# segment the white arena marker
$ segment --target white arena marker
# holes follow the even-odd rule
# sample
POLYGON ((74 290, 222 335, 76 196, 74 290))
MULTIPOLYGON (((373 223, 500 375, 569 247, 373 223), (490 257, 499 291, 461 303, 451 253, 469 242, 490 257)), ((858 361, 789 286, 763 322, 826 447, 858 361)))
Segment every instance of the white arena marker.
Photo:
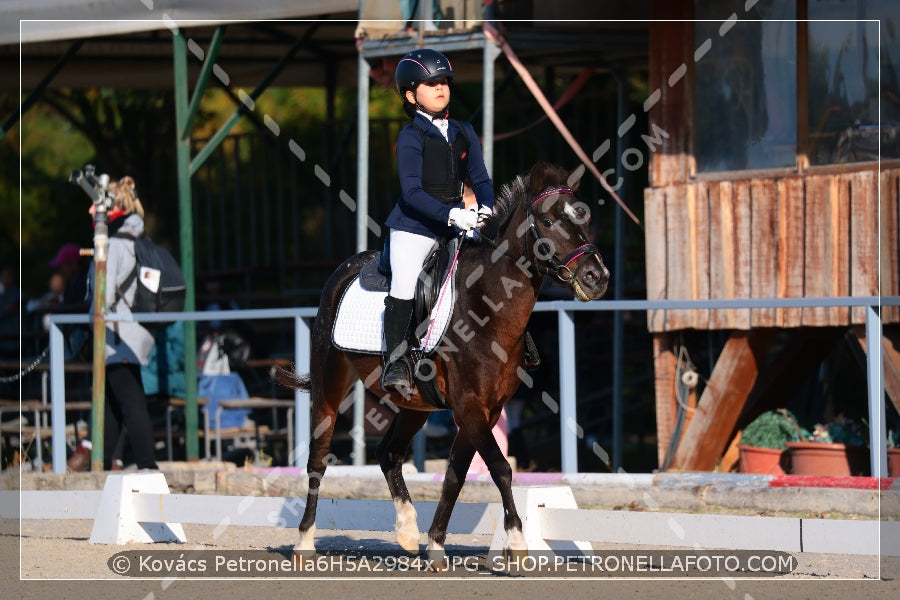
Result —
POLYGON ((169 494, 169 490, 165 477, 162 473, 135 473, 122 475, 114 474, 108 475, 100 501, 90 539, 91 544, 123 544, 131 542, 147 543, 152 542, 186 542, 183 526, 178 523, 164 523, 138 522, 133 498, 134 492, 164 494, 169 494))
MULTIPOLYGON (((534 486, 512 486, 514 500, 522 521, 522 533, 529 551, 545 551, 571 553, 576 550, 586 554, 592 550, 591 544, 585 541, 545 539, 542 532, 545 528, 541 515, 541 511, 548 508, 559 509, 579 509, 570 487, 566 485, 536 485, 534 486)), ((507 534, 501 522, 497 526, 490 547, 490 552, 500 552, 507 544, 507 534)))

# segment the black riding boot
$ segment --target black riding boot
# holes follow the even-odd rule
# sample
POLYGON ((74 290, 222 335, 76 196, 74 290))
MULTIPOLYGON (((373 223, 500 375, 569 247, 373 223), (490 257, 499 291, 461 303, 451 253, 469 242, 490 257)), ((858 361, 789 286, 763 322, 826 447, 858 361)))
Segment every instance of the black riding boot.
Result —
POLYGON ((395 388, 402 391, 411 388, 409 366, 404 357, 408 346, 407 335, 413 311, 414 300, 400 300, 389 295, 385 297, 384 331, 387 352, 381 382, 382 389, 386 391, 395 388))

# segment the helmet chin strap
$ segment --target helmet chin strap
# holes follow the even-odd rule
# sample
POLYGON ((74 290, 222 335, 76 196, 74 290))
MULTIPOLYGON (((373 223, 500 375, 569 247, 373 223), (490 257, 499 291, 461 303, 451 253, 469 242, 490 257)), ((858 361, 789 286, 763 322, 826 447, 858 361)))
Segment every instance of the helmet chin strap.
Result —
POLYGON ((418 110, 428 115, 434 119, 445 119, 449 117, 449 110, 445 109, 442 111, 430 111, 426 109, 420 104, 416 103, 417 110, 418 110))

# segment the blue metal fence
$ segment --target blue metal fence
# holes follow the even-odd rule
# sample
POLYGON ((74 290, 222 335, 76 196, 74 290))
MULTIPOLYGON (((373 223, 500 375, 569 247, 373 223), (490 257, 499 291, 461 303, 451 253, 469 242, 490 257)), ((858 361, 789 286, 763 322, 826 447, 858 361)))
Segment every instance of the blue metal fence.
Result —
MULTIPOLYGON (((577 387, 574 313, 581 311, 641 311, 675 309, 738 309, 820 307, 866 307, 866 339, 882 340, 882 327, 879 306, 900 306, 900 297, 861 297, 829 297, 782 299, 704 300, 618 300, 583 303, 575 301, 557 301, 537 302, 535 312, 556 312, 559 330, 559 370, 560 392, 559 405, 562 469, 565 473, 578 473, 577 441, 583 433, 578 424, 576 407, 577 387)), ((134 320, 144 322, 230 320, 293 319, 295 331, 295 362, 298 372, 308 372, 310 361, 310 324, 318 309, 311 308, 260 309, 229 311, 200 311, 177 313, 144 313, 108 316, 108 320, 134 320)), ((51 315, 50 320, 50 386, 53 469, 55 473, 64 473, 66 468, 64 357, 64 342, 60 325, 90 322, 90 315, 51 315)), ((887 463, 884 394, 881 343, 869 343, 867 350, 868 403, 872 475, 886 476, 887 463)), ((311 437, 309 399, 308 394, 297 391, 295 395, 295 448, 290 452, 295 466, 304 466, 311 437)))

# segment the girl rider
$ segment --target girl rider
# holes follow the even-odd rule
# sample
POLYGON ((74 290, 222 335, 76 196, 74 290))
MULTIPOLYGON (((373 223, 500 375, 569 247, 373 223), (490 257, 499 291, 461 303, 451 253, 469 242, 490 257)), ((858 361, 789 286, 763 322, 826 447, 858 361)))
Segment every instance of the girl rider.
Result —
POLYGON ((451 236, 458 230, 469 231, 493 213, 494 195, 492 183, 485 166, 479 142, 471 123, 449 119, 450 83, 454 75, 449 59, 435 49, 420 49, 409 53, 400 60, 395 71, 395 82, 410 120, 398 134, 397 155, 401 195, 385 223, 390 228, 387 246, 392 274, 389 294, 385 299, 384 332, 387 351, 381 384, 384 390, 396 389, 403 392, 411 388, 409 366, 405 358, 417 279, 424 261, 437 245, 439 239, 451 236), (462 198, 465 179, 470 182, 478 204, 478 211, 465 209, 462 198))

